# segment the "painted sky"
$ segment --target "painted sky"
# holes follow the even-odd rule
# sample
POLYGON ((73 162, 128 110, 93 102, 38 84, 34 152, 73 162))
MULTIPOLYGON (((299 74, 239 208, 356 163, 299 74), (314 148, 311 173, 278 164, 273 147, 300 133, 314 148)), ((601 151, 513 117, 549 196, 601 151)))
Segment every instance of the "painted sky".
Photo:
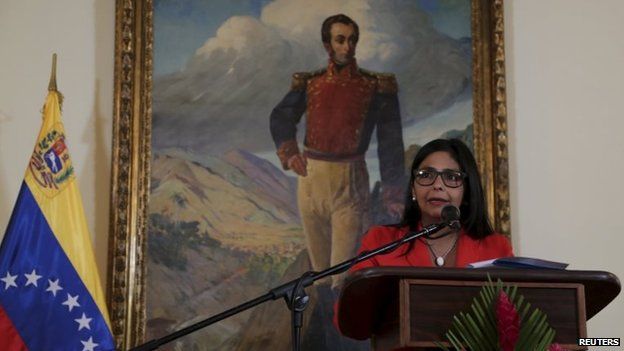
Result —
POLYGON ((156 76, 177 71, 182 68, 190 56, 209 38, 215 35, 218 28, 231 16, 242 15, 258 17, 262 9, 271 0, 154 0, 154 20, 155 26, 154 45, 155 55, 158 59, 155 63, 154 72, 156 76))
MULTIPOLYGON (((154 67, 155 76, 171 73, 181 70, 196 50, 202 46, 207 39, 215 36, 217 31, 226 20, 233 16, 250 16, 259 18, 264 7, 272 2, 272 0, 154 0, 154 14, 155 30, 154 47, 156 59, 154 67)), ((470 36, 470 0, 394 0, 398 7, 404 6, 408 8, 416 5, 428 15, 432 25, 437 31, 456 39, 470 36)))

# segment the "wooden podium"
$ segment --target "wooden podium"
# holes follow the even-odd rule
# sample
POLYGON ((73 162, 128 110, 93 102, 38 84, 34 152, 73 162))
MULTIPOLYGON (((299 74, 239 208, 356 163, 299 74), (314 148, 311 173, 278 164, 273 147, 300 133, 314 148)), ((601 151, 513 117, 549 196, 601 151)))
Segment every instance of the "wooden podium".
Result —
POLYGON ((436 341, 445 341, 444 334, 451 325, 452 317, 459 312, 467 310, 489 275, 494 281, 500 278, 504 283, 517 285, 527 301, 547 314, 549 324, 556 332, 555 342, 562 344, 566 349, 581 350, 586 348, 577 345, 578 338, 586 337, 586 321, 595 315, 614 299, 620 291, 620 283, 616 275, 601 271, 579 271, 524 269, 497 269, 429 268, 401 267, 379 267, 359 270, 347 279, 339 299, 338 320, 341 332, 348 337, 361 340, 370 338, 374 351, 399 350, 416 350, 435 346, 436 341))

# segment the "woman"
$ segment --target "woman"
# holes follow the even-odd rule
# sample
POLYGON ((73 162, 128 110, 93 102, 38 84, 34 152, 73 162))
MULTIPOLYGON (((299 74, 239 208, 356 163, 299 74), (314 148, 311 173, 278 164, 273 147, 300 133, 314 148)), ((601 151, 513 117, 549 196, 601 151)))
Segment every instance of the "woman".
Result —
POLYGON ((403 218, 398 225, 373 227, 363 237, 359 251, 366 251, 374 249, 401 238, 409 231, 417 231, 428 225, 441 222, 441 211, 444 206, 451 204, 460 209, 461 229, 456 231, 446 228, 428 238, 421 238, 390 253, 373 257, 354 266, 351 271, 377 266, 416 266, 463 267, 472 262, 514 255, 507 237, 494 232, 488 220, 484 195, 475 159, 466 145, 457 139, 438 139, 428 143, 419 150, 412 164, 409 188, 407 193, 403 218))

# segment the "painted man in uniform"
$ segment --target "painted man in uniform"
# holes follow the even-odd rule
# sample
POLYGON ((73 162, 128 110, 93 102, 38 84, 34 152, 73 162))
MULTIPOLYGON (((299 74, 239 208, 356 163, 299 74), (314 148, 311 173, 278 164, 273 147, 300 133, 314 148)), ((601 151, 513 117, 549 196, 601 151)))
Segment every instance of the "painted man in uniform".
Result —
POLYGON ((369 72, 357 67, 355 51, 359 35, 358 25, 347 16, 340 14, 325 19, 321 30, 323 44, 330 57, 327 68, 311 73, 294 73, 290 91, 274 109, 270 117, 271 133, 277 148, 277 153, 284 169, 294 171, 298 176, 298 204, 313 269, 318 271, 341 262, 354 255, 360 234, 368 229, 370 201, 369 179, 364 156, 375 128, 377 132, 378 148, 382 186, 382 197, 386 211, 394 215, 400 213, 402 196, 396 196, 403 193, 404 153, 396 81, 393 75, 369 72), (304 112, 306 116, 306 132, 303 150, 299 150, 296 138, 297 126, 304 112))

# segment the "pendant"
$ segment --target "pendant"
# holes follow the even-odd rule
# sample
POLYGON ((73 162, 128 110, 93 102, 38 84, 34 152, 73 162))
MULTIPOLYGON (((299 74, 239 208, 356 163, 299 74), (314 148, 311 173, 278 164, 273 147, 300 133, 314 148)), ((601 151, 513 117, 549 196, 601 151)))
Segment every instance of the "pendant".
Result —
POLYGON ((438 267, 442 267, 443 266, 445 262, 444 257, 438 256, 440 257, 436 257, 435 262, 438 267))

